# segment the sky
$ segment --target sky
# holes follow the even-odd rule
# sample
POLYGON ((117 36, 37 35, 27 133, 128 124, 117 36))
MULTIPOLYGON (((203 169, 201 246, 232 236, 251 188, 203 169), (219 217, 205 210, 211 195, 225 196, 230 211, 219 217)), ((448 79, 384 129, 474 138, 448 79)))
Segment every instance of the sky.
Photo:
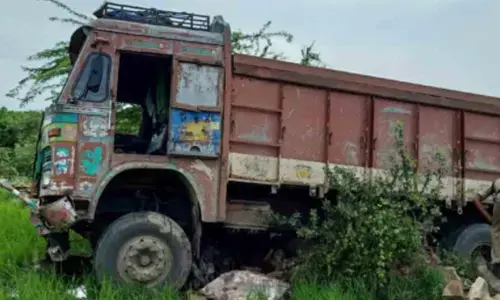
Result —
MULTIPOLYGON (((250 32, 256 31, 266 22, 271 20, 273 29, 290 31, 295 37, 293 44, 277 43, 276 49, 283 52, 292 60, 298 60, 301 47, 315 41, 316 48, 329 68, 434 86, 500 97, 500 0, 265 0, 134 0, 113 0, 117 2, 161 9, 185 11, 211 15, 222 15, 232 28, 250 32)), ((25 75, 19 66, 27 63, 26 58, 37 51, 50 47, 59 41, 67 40, 75 28, 70 25, 48 21, 49 16, 65 16, 65 12, 48 2, 39 0, 6 1, 0 13, 0 38, 1 42, 0 53, 0 105, 12 109, 19 109, 19 102, 3 96, 25 75)), ((103 0, 67 0, 63 2, 78 11, 89 15, 102 4, 103 0)), ((25 107, 25 109, 42 109, 49 104, 39 99, 25 107)))

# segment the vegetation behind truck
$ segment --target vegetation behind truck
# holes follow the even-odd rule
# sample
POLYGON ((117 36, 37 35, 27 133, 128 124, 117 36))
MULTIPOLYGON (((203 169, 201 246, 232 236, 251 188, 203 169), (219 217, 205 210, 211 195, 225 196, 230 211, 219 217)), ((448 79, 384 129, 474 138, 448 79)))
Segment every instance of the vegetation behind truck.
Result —
POLYGON ((48 255, 55 261, 65 260, 69 249, 68 230, 72 229, 90 240, 94 250, 94 264, 98 277, 110 276, 124 281, 156 286, 167 282, 176 287, 183 286, 192 270, 198 270, 208 240, 246 247, 248 251, 257 252, 258 245, 224 238, 228 228, 269 233, 259 213, 272 211, 281 213, 306 212, 328 193, 325 166, 340 165, 364 174, 366 170, 378 171, 384 168, 385 159, 391 152, 391 128, 398 121, 402 121, 406 144, 422 169, 435 150, 444 150, 449 169, 443 191, 448 205, 455 207, 462 216, 445 235, 453 237, 452 246, 466 238, 463 228, 481 221, 475 212, 463 206, 476 190, 487 186, 500 172, 500 99, 248 56, 231 54, 230 28, 223 19, 187 13, 177 13, 106 3, 95 14, 97 19, 72 34, 69 50, 73 68, 57 102, 46 109, 39 137, 33 196, 38 199, 38 206, 31 218, 40 234, 48 239, 48 255), (141 108, 141 120, 138 133, 117 132, 117 107, 123 103, 141 108))

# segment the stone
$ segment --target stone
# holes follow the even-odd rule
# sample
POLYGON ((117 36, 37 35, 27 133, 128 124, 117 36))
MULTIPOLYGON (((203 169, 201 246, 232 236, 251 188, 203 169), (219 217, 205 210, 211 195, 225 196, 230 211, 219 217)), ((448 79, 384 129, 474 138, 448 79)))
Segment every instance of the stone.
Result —
POLYGON ((488 284, 482 277, 478 277, 475 281, 470 288, 467 299, 470 300, 490 300, 491 298, 489 293, 489 289, 488 284))
POLYGON ((453 280, 457 280, 461 281, 461 279, 456 270, 454 267, 444 266, 442 266, 438 268, 438 269, 443 276, 444 279, 446 283, 447 283, 453 280))
POLYGON ((498 294, 496 295, 491 299, 496 300, 500 300, 500 294, 498 294))
POLYGON ((275 300, 279 300, 289 293, 290 285, 286 282, 257 273, 246 271, 235 270, 221 275, 201 289, 199 293, 209 299, 220 300, 224 300, 228 299, 235 300, 246 300, 253 294, 258 294, 265 297, 258 299, 275 300))
POLYGON ((75 298, 75 299, 79 300, 83 300, 87 299, 87 290, 85 286, 82 285, 75 288, 76 289, 68 290, 67 293, 75 298))
POLYGON ((462 283, 460 280, 450 280, 447 285, 444 287, 442 295, 443 299, 456 300, 462 300, 466 299, 465 296, 462 283))

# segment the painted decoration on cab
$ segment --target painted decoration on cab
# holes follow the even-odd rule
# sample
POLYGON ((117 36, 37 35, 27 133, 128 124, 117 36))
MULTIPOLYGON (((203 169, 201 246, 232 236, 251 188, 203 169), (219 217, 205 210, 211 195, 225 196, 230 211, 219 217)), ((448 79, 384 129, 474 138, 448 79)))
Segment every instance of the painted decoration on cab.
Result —
POLYGON ((85 175, 92 176, 96 176, 98 173, 103 160, 103 150, 101 146, 97 146, 90 149, 83 150, 83 153, 81 162, 81 166, 85 175))
POLYGON ((54 167, 55 175, 58 176, 65 175, 69 173, 70 157, 70 151, 68 147, 61 147, 61 146, 55 148, 55 154, 54 167))
POLYGON ((91 182, 87 181, 83 181, 78 184, 79 191, 80 193, 85 195, 89 195, 90 194, 92 190, 92 186, 93 186, 91 182))
POLYGON ((96 138, 104 137, 108 135, 108 125, 106 119, 102 117, 94 116, 83 116, 82 127, 82 132, 83 136, 90 137, 98 137, 96 138))
POLYGON ((170 131, 170 139, 168 145, 168 149, 170 153, 187 154, 191 154, 207 156, 218 156, 220 147, 220 113, 212 112, 199 112, 177 109, 173 109, 171 114, 172 124, 170 131))
POLYGON ((78 123, 78 115, 73 113, 58 113, 53 115, 49 117, 49 119, 51 123, 78 123))

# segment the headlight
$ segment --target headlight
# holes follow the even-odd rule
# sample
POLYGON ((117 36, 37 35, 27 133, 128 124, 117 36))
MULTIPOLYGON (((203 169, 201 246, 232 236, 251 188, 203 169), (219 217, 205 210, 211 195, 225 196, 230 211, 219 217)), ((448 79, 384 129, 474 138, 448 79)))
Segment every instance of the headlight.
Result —
POLYGON ((47 173, 43 173, 41 179, 41 186, 44 188, 49 186, 51 179, 51 172, 45 172, 47 173))

